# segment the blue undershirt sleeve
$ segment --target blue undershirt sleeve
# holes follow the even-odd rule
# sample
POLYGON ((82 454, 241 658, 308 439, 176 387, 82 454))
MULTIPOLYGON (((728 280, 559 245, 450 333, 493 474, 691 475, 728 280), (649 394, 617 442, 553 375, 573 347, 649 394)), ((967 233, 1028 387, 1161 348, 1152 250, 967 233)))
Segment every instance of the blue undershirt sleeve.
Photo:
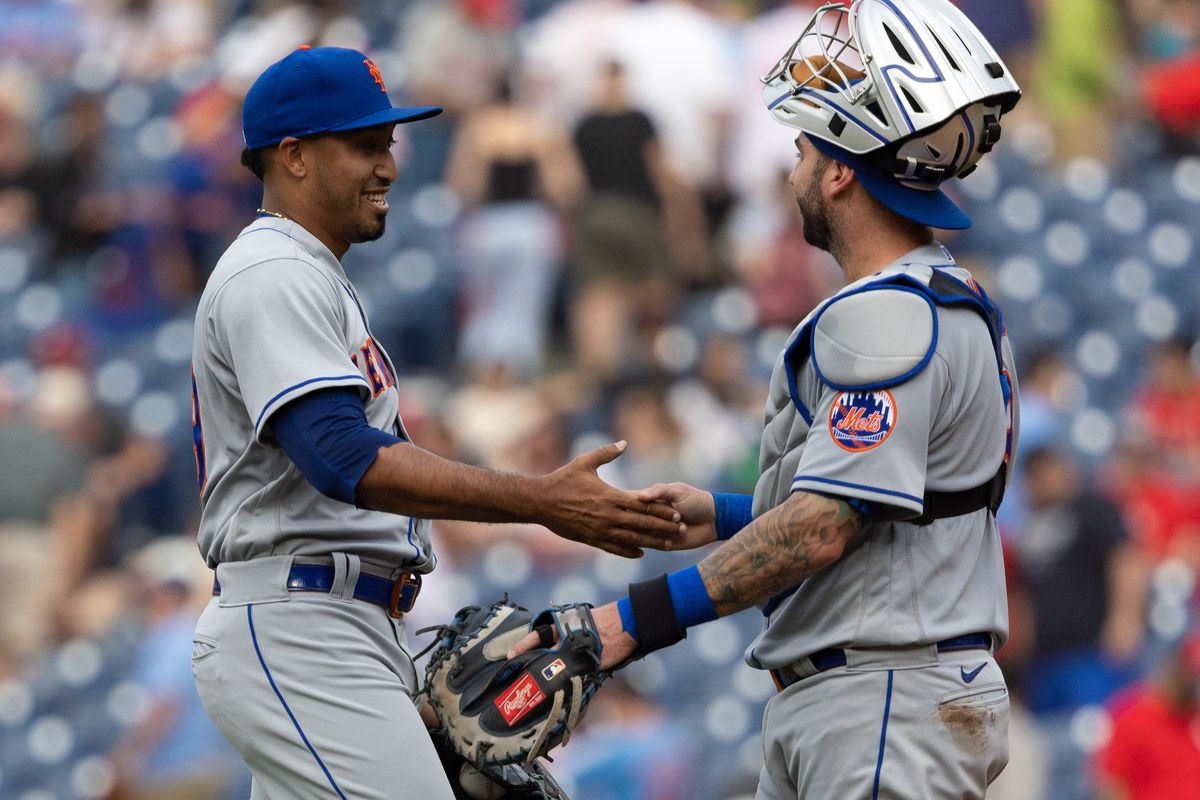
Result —
POLYGON ((379 449, 404 440, 369 425, 358 389, 354 387, 334 387, 314 391, 292 400, 272 414, 267 424, 282 448, 312 486, 329 498, 355 505, 357 485, 378 455, 379 449))

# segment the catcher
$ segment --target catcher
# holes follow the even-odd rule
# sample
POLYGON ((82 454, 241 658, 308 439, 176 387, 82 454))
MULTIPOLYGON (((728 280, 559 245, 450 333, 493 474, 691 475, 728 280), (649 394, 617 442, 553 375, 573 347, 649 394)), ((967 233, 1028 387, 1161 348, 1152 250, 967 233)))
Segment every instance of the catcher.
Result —
MULTIPOLYGON (((765 712, 758 800, 881 798, 979 800, 1007 762, 1008 691, 991 652, 1005 642, 1008 627, 999 531, 994 517, 1017 436, 1017 400, 1013 361, 998 307, 934 237, 931 228, 966 228, 971 220, 939 188, 946 180, 967 175, 1000 138, 1001 119, 1021 95, 1005 65, 970 21, 947 0, 859 0, 825 4, 763 82, 765 103, 776 120, 796 130, 797 161, 790 178, 808 242, 834 255, 848 284, 799 324, 774 366, 760 455, 760 475, 753 496, 714 494, 679 483, 656 485, 639 497, 672 503, 688 526, 688 546, 726 540, 696 566, 630 588, 628 597, 595 610, 603 669, 682 639, 687 628, 758 604, 767 622, 745 655, 750 666, 770 671, 779 690, 765 712)), ((532 633, 509 653, 518 659, 540 644, 532 633)))

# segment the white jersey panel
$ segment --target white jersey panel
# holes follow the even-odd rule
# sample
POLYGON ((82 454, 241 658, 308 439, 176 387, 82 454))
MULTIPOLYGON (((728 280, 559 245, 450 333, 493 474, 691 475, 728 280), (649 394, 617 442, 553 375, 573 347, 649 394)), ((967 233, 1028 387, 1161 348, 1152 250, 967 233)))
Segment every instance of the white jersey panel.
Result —
POLYGON ((376 566, 427 570, 433 567, 428 521, 357 508, 325 496, 312 487, 270 435, 269 416, 291 400, 312 391, 335 386, 358 387, 369 425, 407 439, 400 416, 393 368, 384 350, 373 340, 363 310, 339 262, 323 244, 293 221, 262 217, 246 228, 221 258, 210 277, 197 310, 193 351, 195 438, 201 495, 200 548, 209 565, 273 555, 318 556, 350 551, 376 566))

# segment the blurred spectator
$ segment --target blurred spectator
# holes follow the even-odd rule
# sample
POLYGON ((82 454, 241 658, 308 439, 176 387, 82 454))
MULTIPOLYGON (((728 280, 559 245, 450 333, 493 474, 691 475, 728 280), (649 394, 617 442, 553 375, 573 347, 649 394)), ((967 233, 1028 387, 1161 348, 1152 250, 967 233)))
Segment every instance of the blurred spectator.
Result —
POLYGON ((666 480, 671 476, 688 474, 682 460, 682 431, 666 405, 666 390, 662 385, 637 383, 619 390, 614 398, 613 429, 615 437, 630 442, 629 450, 613 465, 621 475, 620 484, 631 487, 642 487, 666 480))
POLYGON ((1055 129, 1055 155, 1064 162, 1074 156, 1089 155, 1108 161, 1113 157, 1113 120, 1120 116, 1120 103, 1117 93, 1120 72, 1114 67, 1122 51, 1117 0, 1046 0, 1042 5, 1042 21, 1035 86, 1041 109, 1055 129))
POLYGON ((574 133, 574 142, 586 176, 589 190, 576 215, 573 298, 570 309, 576 357, 583 372, 600 382, 611 380, 641 361, 629 337, 649 320, 667 318, 677 301, 667 254, 671 242, 677 243, 696 233, 700 210, 692 195, 669 173, 654 125, 646 114, 630 105, 623 66, 610 61, 601 77, 596 105, 582 117, 574 133))
POLYGON ((543 361, 552 300, 564 247, 559 213, 575 205, 582 188, 582 173, 564 130, 536 116, 514 101, 511 87, 506 81, 492 103, 468 112, 459 129, 447 169, 446 181, 468 205, 469 211, 458 232, 462 266, 464 316, 460 344, 461 361, 468 366, 497 363, 525 376, 539 372, 543 361))
POLYGON ((542 17, 529 25, 527 39, 521 49, 521 72, 528 85, 530 106, 541 114, 572 124, 586 113, 595 96, 595 89, 601 82, 606 65, 617 59, 612 44, 625 19, 627 12, 635 4, 630 0, 566 0, 558 3, 542 17))
POLYGON ((565 783, 572 788, 572 795, 590 800, 684 800, 697 796, 699 767, 691 731, 670 718, 654 700, 641 694, 626 680, 619 678, 609 682, 589 707, 589 715, 568 747, 563 748, 556 759, 565 783))
POLYGON ((404 17, 399 47, 407 68, 407 91, 416 105, 435 105, 443 107, 448 115, 470 114, 494 101, 507 81, 514 53, 512 30, 519 18, 519 4, 511 0, 422 0, 411 5, 404 17))
POLYGON ((165 537, 143 548, 131 559, 130 572, 135 584, 133 603, 144 627, 130 677, 148 693, 148 707, 133 726, 126 731, 112 754, 117 774, 116 785, 108 800, 217 800, 229 796, 229 784, 240 779, 245 770, 237 756, 211 722, 200 702, 190 668, 195 620, 211 596, 211 573, 196 556, 193 537, 165 537))
POLYGON ((1126 0, 1139 54, 1144 62, 1142 73, 1142 92, 1145 103, 1152 116, 1162 125, 1176 149, 1182 152, 1195 152, 1200 149, 1200 5, 1188 0, 1126 0))
POLYGON ((261 185, 250 172, 227 156, 242 146, 240 100, 216 83, 209 83, 181 99, 174 116, 180 135, 180 150, 166 163, 163 173, 170 185, 172 212, 163 233, 169 245, 160 249, 159 283, 165 296, 181 300, 199 295, 208 274, 227 245, 248 223, 261 195, 261 185))
POLYGON ((695 0, 649 0, 627 10, 613 36, 611 57, 625 67, 633 105, 648 112, 661 136, 664 156, 670 170, 699 194, 704 205, 707 228, 696 252, 686 256, 681 265, 691 286, 710 285, 718 276, 718 262, 711 244, 732 208, 728 161, 732 131, 735 88, 732 29, 695 0))
POLYGON ((1139 546, 1152 561, 1158 562, 1168 558, 1178 558, 1200 572, 1200 494, 1165 466, 1162 452, 1144 431, 1126 430, 1118 442, 1115 454, 1106 466, 1101 477, 1109 494, 1120 507, 1124 518, 1128 520, 1139 546))
POLYGON ((52 267, 71 265, 80 272, 84 262, 101 244, 110 225, 109 212, 111 205, 99 190, 100 173, 103 165, 100 150, 105 134, 102 104, 98 95, 82 94, 71 99, 63 113, 48 122, 49 139, 30 169, 30 188, 37 198, 39 222, 44 226, 51 248, 52 267))
POLYGON ((16 239, 27 234, 37 218, 36 179, 34 174, 35 144, 29 117, 31 113, 29 95, 33 86, 32 79, 15 70, 0 69, 0 80, 12 80, 18 85, 15 92, 0 91, 0 242, 16 239))
POLYGON ((1127 412, 1133 424, 1145 432, 1151 445, 1159 452, 1162 463, 1183 485, 1193 491, 1200 491, 1200 375, 1191 359, 1192 341, 1177 337, 1157 345, 1150 355, 1148 376, 1131 401, 1127 412))
POLYGON ((1200 639, 1193 634, 1167 653, 1153 677, 1113 707, 1114 719, 1110 740, 1097 759, 1101 800, 1189 800, 1196 797, 1200 781, 1200 678, 1200 639))
POLYGON ((820 301, 833 294, 844 282, 843 274, 832 257, 805 242, 802 217, 796 212, 794 195, 788 182, 787 173, 781 173, 771 195, 748 201, 736 213, 731 225, 734 264, 744 285, 754 300, 757 324, 764 327, 777 326, 787 329, 795 327, 820 301))
POLYGON ((59 501, 84 489, 89 441, 80 426, 91 421, 86 412, 91 408, 86 380, 77 370, 61 367, 42 373, 26 412, 6 421, 0 421, 0 474, 6 477, 0 481, 0 522, 9 521, 48 522, 59 501))
POLYGON ((1062 447, 1066 444, 1064 431, 1068 428, 1068 411, 1077 401, 1083 385, 1069 362, 1057 348, 1051 346, 1033 351, 1019 373, 1019 398, 1020 426, 1015 463, 1011 465, 1004 500, 997 516, 1006 537, 1020 537, 1025 529, 1024 516, 1027 512, 1024 463, 1025 454, 1046 448, 1062 447))
POLYGON ((1021 587, 1028 594, 1034 629, 1031 653, 1025 669, 1024 696, 1050 748, 1046 797, 1055 800, 1084 800, 1089 796, 1082 767, 1084 754, 1070 733, 1072 716, 1082 707, 1102 703, 1116 690, 1134 678, 1144 632, 1144 607, 1148 573, 1142 554, 1133 547, 1116 508, 1095 493, 1081 479, 1070 457, 1055 449, 1039 449, 1028 453, 1023 461, 1030 508, 1018 552, 1021 587))
POLYGON ((137 80, 153 80, 163 77, 178 65, 199 59, 209 52, 213 43, 216 0, 92 0, 81 5, 86 14, 84 23, 85 57, 99 59, 118 66, 125 76, 137 80))
MULTIPOLYGON (((6 523, 0 525, 0 682, 20 676, 54 639, 52 611, 60 585, 56 577, 55 555, 51 533, 43 527, 27 524, 6 523)), ((0 481, 1 486, 9 481, 0 481)))
POLYGON ((762 398, 766 391, 765 385, 749 372, 750 353, 744 342, 732 336, 714 335, 705 344, 696 376, 675 381, 667 390, 666 403, 672 418, 682 432, 680 479, 693 484, 750 493, 758 474, 758 453, 761 433, 759 419, 762 413, 762 398))

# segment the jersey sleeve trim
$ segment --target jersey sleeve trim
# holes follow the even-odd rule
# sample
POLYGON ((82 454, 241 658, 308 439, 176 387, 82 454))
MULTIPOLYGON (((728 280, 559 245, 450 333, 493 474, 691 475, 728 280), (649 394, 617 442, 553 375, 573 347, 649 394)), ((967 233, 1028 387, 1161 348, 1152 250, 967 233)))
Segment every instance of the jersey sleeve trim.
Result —
POLYGON ((256 420, 254 430, 256 438, 260 438, 264 422, 275 409, 293 399, 313 390, 304 388, 317 383, 323 384, 322 388, 337 386, 368 385, 366 380, 361 374, 350 374, 339 376, 332 376, 312 378, 295 384, 279 392, 266 403, 256 420))
POLYGON ((892 490, 829 478, 805 475, 800 475, 793 479, 791 486, 793 492, 808 489, 824 494, 829 492, 829 485, 850 491, 838 493, 865 500, 875 501, 888 505, 901 507, 921 513, 924 505, 923 498, 892 490))

